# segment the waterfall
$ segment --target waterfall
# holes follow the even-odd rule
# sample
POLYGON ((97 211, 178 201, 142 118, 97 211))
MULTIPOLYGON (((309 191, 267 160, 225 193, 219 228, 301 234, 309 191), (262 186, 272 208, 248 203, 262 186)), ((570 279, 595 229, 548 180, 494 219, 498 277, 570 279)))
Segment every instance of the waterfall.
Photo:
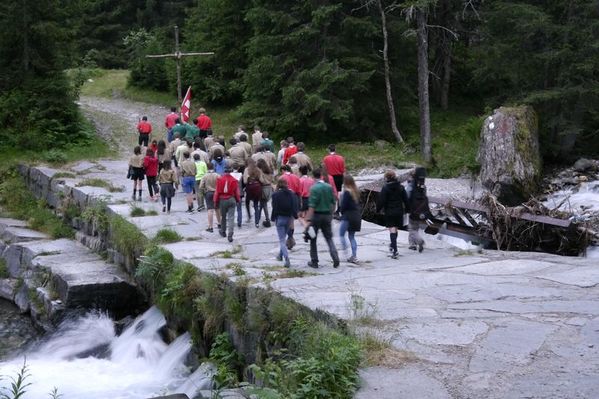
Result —
POLYGON ((15 376, 22 365, 25 356, 29 375, 26 382, 31 383, 23 399, 47 398, 55 386, 63 399, 142 399, 169 393, 181 392, 179 388, 183 384, 189 384, 189 372, 184 362, 191 348, 191 339, 187 332, 168 345, 160 338, 159 331, 166 323, 165 318, 156 307, 152 307, 126 328, 120 336, 116 335, 114 323, 107 315, 97 312, 91 312, 80 318, 63 322, 55 333, 23 355, 0 364, 0 387, 8 387, 7 377, 15 376))

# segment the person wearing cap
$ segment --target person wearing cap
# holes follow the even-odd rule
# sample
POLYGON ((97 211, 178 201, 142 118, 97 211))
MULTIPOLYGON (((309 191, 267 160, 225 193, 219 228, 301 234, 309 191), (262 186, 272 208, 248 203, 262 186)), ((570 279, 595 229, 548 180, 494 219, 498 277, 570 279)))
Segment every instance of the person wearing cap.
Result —
POLYGON ((237 179, 231 175, 233 169, 231 163, 226 162, 223 175, 217 179, 216 188, 214 195, 214 202, 216 207, 220 209, 221 217, 221 224, 219 233, 223 237, 227 237, 229 242, 233 242, 234 226, 234 217, 237 203, 240 202, 240 196, 239 185, 237 179))
POLYGON ((204 139, 208 136, 212 134, 212 123, 211 118, 207 116, 205 108, 200 108, 199 111, 200 114, 197 120, 196 126, 199 128, 199 134, 202 139, 204 139))

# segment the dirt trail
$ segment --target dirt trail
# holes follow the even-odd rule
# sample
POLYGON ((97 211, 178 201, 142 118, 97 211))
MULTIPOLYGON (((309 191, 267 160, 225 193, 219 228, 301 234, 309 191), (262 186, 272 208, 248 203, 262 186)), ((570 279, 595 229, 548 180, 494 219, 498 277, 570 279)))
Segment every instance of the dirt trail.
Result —
POLYGON ((165 137, 164 120, 169 111, 167 108, 156 105, 132 101, 120 98, 106 99, 108 98, 82 96, 79 101, 82 110, 85 116, 92 120, 95 125, 98 132, 102 137, 110 142, 124 155, 130 153, 132 146, 137 144, 137 135, 136 126, 141 117, 145 115, 153 127, 153 138, 161 138, 165 137))

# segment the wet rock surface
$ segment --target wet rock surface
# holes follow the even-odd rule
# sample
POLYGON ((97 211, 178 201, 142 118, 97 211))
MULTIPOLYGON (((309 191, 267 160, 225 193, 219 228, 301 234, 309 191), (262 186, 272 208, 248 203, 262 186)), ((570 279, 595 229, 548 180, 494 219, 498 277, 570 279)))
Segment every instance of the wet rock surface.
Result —
POLYGON ((38 333, 32 325, 29 317, 20 314, 19 309, 8 301, 0 299, 0 361, 7 359, 17 353, 38 337, 38 333))

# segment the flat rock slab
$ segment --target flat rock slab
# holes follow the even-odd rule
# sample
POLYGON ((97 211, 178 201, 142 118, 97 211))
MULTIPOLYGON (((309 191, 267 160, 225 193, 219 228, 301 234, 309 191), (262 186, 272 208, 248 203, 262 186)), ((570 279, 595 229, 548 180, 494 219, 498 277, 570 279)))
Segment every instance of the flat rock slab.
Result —
MULTIPOLYGON (((380 367, 366 368, 360 372, 364 383, 355 397, 368 399, 427 398, 592 398, 599 390, 599 341, 599 274, 596 259, 563 257, 536 253, 516 253, 457 249, 442 237, 425 235, 425 251, 420 254, 407 248, 407 232, 398 232, 399 260, 390 259, 388 250, 389 234, 385 228, 364 221, 357 236, 359 265, 344 262, 348 255, 340 251, 341 266, 334 269, 322 236, 318 240, 319 269, 306 267, 310 247, 301 239, 301 223, 296 223, 296 246, 290 252, 292 270, 303 277, 281 278, 286 272, 275 258, 279 250, 275 228, 255 228, 253 222, 247 222, 244 206, 242 227, 235 226, 234 242, 230 243, 216 232, 208 234, 206 212, 187 213, 184 195, 177 191, 170 215, 161 213, 161 204, 148 201, 144 182, 144 201, 130 201, 130 182, 125 177, 127 170, 127 160, 107 160, 92 167, 81 165, 82 176, 65 180, 65 189, 71 188, 84 178, 95 177, 104 179, 115 186, 125 186, 127 192, 107 195, 111 212, 121 215, 137 226, 151 239, 161 227, 171 229, 183 236, 185 241, 162 245, 178 259, 189 262, 202 271, 227 274, 233 281, 242 274, 261 286, 269 285, 286 296, 315 309, 323 309, 345 320, 362 319, 371 321, 367 328, 390 344, 391 349, 411 353, 411 359, 399 365, 399 369, 380 367), (133 207, 156 211, 159 215, 130 218, 133 207)), ((439 196, 476 195, 469 180, 428 180, 429 194, 439 196)), ((20 248, 33 255, 45 251, 60 250, 59 245, 26 243, 20 248)), ((81 187, 74 191, 79 201, 92 202, 101 191, 81 187)), ((45 169, 33 174, 47 192, 50 172, 45 169)), ((334 239, 339 250, 338 222, 333 222, 334 239)), ((377 180, 383 177, 379 174, 362 180, 377 180)), ((60 273, 70 274, 67 266, 60 273)))
POLYGON ((362 379, 362 386, 354 398, 358 399, 389 398, 416 398, 439 399, 451 399, 452 397, 441 382, 412 366, 407 366, 401 369, 390 369, 374 367, 361 370, 360 375, 362 379))
POLYGON ((573 285, 584 288, 593 287, 599 285, 599 265, 596 266, 578 267, 567 271, 543 274, 537 274, 537 277, 557 282, 563 284, 573 285))
POLYGON ((498 326, 490 332, 481 342, 476 349, 476 351, 470 362, 469 366, 470 372, 496 371, 499 369, 508 369, 515 364, 519 365, 528 363, 533 361, 532 356, 543 344, 550 333, 556 330, 556 326, 540 323, 521 321, 514 321, 502 326, 498 326))

